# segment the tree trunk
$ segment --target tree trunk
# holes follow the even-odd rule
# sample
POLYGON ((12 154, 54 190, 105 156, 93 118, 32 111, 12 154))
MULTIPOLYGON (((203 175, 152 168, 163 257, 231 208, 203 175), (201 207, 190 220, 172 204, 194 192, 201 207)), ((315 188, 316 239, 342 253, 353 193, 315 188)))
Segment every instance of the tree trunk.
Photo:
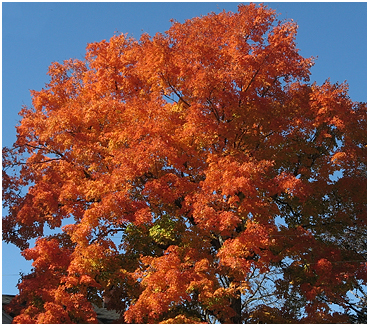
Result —
POLYGON ((234 324, 240 324, 242 323, 241 316, 241 311, 242 307, 241 302, 241 295, 240 291, 237 291, 236 293, 236 297, 232 298, 231 301, 231 308, 234 310, 235 314, 232 318, 231 316, 231 323, 234 324))

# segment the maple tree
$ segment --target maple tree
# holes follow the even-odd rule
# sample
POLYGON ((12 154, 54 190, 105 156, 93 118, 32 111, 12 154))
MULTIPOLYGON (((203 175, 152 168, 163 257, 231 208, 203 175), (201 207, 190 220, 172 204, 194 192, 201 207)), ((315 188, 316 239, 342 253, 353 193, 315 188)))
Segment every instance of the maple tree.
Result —
POLYGON ((296 47, 297 24, 292 21, 278 21, 276 12, 263 5, 239 5, 237 13, 224 12, 191 19, 181 23, 174 21, 168 31, 151 37, 144 33, 138 41, 123 35, 88 45, 85 59, 52 63, 49 69, 50 81, 41 91, 32 91, 32 107, 23 107, 14 147, 3 149, 3 201, 8 213, 3 219, 3 239, 20 247, 25 258, 34 261, 32 273, 22 276, 18 293, 12 304, 16 323, 97 323, 94 305, 107 307, 121 313, 120 323, 229 323, 346 322, 350 313, 360 313, 349 292, 363 290, 366 284, 366 105, 349 99, 347 84, 333 84, 328 80, 322 85, 308 82, 313 58, 303 58, 296 47), (46 226, 56 231, 53 235, 45 234, 46 226), (36 238, 35 246, 29 249, 29 241, 36 238))

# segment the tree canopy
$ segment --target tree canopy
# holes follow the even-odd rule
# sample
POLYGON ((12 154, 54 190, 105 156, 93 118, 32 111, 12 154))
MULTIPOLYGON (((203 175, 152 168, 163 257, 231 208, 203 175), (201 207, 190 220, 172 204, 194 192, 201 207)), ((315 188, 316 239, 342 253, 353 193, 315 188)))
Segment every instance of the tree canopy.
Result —
POLYGON ((25 258, 34 262, 31 274, 21 276, 19 292, 12 305, 18 323, 97 323, 93 304, 115 310, 121 315, 120 323, 313 323, 364 322, 366 317, 366 105, 349 99, 347 84, 309 83, 313 58, 303 58, 296 47, 297 24, 291 20, 279 21, 275 12, 264 5, 239 5, 237 12, 212 13, 180 23, 175 21, 167 32, 153 36, 144 33, 138 41, 123 34, 87 46, 85 59, 51 63, 49 70, 50 81, 41 91, 32 91, 32 107, 23 107, 14 147, 3 149, 3 202, 8 214, 3 219, 3 239, 20 247, 25 258), (46 227, 55 230, 54 234, 45 234, 46 227), (34 247, 28 247, 31 239, 37 239, 34 247))

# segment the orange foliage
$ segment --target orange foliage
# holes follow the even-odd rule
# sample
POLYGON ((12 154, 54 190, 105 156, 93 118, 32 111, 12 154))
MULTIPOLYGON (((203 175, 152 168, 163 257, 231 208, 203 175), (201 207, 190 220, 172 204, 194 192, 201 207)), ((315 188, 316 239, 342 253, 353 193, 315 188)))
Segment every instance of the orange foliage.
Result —
POLYGON ((174 21, 168 31, 151 37, 145 33, 138 41, 123 35, 88 45, 85 59, 53 63, 49 68, 50 81, 42 91, 32 91, 32 107, 22 109, 15 147, 3 150, 3 201, 9 212, 3 219, 3 239, 22 247, 24 258, 34 261, 32 273, 22 276, 18 294, 11 307, 17 323, 97 323, 92 303, 101 307, 103 301, 121 315, 119 322, 151 323, 344 322, 350 309, 347 292, 366 284, 365 246, 366 212, 366 104, 352 102, 347 94, 348 85, 308 83, 313 59, 300 56, 295 43, 297 25, 292 21, 278 21, 275 12, 263 5, 240 5, 237 13, 222 12, 188 20, 182 24, 174 21), (45 225, 56 230, 57 236, 44 236, 45 225), (333 312, 330 302, 339 305, 345 313, 333 312), (28 241, 38 237, 35 247, 28 249, 28 241), (60 229, 66 218, 75 220, 60 229))

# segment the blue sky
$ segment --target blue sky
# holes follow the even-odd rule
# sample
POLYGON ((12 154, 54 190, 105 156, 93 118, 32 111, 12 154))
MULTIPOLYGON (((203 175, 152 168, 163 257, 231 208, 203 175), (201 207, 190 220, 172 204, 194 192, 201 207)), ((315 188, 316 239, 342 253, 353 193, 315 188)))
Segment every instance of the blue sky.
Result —
MULTIPOLYGON (((19 120, 18 113, 23 105, 31 105, 30 90, 39 90, 49 81, 46 73, 51 62, 56 61, 60 62, 70 58, 84 59, 86 44, 97 41, 107 40, 116 32, 127 33, 137 39, 144 31, 153 36, 156 32, 163 32, 169 29, 171 17, 180 22, 196 16, 205 15, 210 12, 237 11, 238 2, 145 2, 127 3, 123 2, 101 3, 96 2, 92 3, 42 2, 36 3, 2 2, 2 146, 11 146, 15 139, 15 126, 19 120)), ((333 83, 347 81, 350 87, 349 94, 353 101, 367 102, 367 2, 283 2, 267 2, 266 4, 280 13, 280 19, 292 18, 299 26, 297 45, 304 57, 318 57, 312 71, 311 80, 321 84, 329 77, 333 83)), ((31 263, 24 260, 15 246, 3 243, 2 294, 17 294, 16 286, 20 271, 29 272, 31 263)))

